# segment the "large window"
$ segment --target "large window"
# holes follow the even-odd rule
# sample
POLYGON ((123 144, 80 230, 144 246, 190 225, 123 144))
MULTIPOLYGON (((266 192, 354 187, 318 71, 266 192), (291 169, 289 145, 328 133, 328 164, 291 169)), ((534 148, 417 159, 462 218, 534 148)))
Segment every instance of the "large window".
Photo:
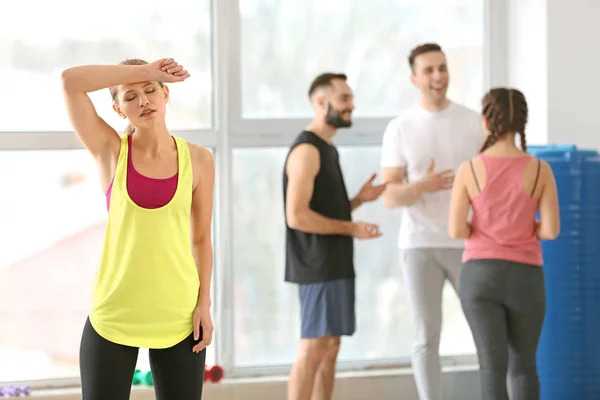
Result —
POLYGON ((416 93, 409 81, 408 53, 418 43, 435 41, 440 43, 447 53, 451 75, 450 97, 476 107, 482 94, 483 80, 483 0, 310 0, 306 1, 286 0, 239 0, 241 21, 242 118, 254 119, 306 117, 312 115, 306 93, 311 80, 319 73, 326 71, 343 72, 347 73, 356 95, 356 116, 387 117, 396 114, 414 102, 416 93))
MULTIPOLYGON (((93 280, 99 263, 107 219, 106 198, 102 192, 94 159, 84 150, 44 151, 0 151, 0 174, 5 189, 0 197, 0 241, 3 245, 0 256, 0 382, 75 377, 79 375, 78 358, 81 333, 88 314, 93 280)), ((147 351, 141 351, 138 360, 138 368, 149 369, 147 351)), ((208 347, 207 361, 214 362, 215 345, 208 347)))
MULTIPOLYGON (((0 120, 0 132, 43 131, 67 131, 71 129, 65 112, 60 85, 60 74, 65 68, 81 64, 116 64, 127 58, 142 58, 149 62, 166 57, 174 57, 188 68, 192 76, 186 83, 171 85, 172 93, 169 122, 171 129, 192 129, 207 128, 212 125, 211 28, 210 0, 185 0, 176 7, 166 7, 163 1, 149 0, 142 3, 114 0, 92 3, 73 0, 60 0, 49 2, 34 0, 21 0, 3 8, 0 29, 0 74, 4 96, 0 96, 0 109, 4 111, 0 120)), ((111 108, 111 99, 107 89, 91 94, 100 115, 116 129, 123 129, 126 125, 111 108)))
MULTIPOLYGON (((82 328, 89 309, 89 297, 103 242, 106 219, 105 199, 100 189, 96 167, 91 157, 83 150, 39 150, 31 151, 0 151, 0 175, 7 189, 0 198, 0 300, 0 382, 74 377, 78 376, 78 352, 82 328)), ((50 3, 33 0, 23 0, 3 9, 3 22, 0 26, 0 75, 5 96, 0 97, 0 109, 4 110, 0 123, 0 148, 32 147, 31 142, 14 135, 17 144, 9 143, 5 132, 49 132, 71 130, 64 107, 60 85, 60 74, 65 68, 82 64, 116 64, 127 58, 142 58, 149 62, 166 57, 174 57, 190 71, 192 77, 184 83, 170 85, 171 95, 168 116, 169 127, 173 130, 199 130, 213 128, 212 27, 212 0, 186 0, 177 7, 168 7, 156 0, 148 0, 142 5, 113 0, 95 4, 61 0, 50 3)), ((126 124, 112 109, 108 89, 90 94, 100 116, 120 132, 126 124)), ((148 369, 147 351, 140 351, 138 368, 148 369)), ((214 363, 215 345, 209 348, 207 360, 214 363)), ((44 138, 40 137, 40 146, 57 147, 44 138)))
MULTIPOLYGON (((280 365, 293 362, 299 337, 299 314, 297 286, 284 283, 285 229, 282 194, 282 173, 287 147, 270 148, 240 148, 233 151, 233 244, 232 248, 234 268, 234 321, 235 366, 280 365)), ((368 241, 356 241, 355 261, 357 276, 357 333, 350 339, 345 341, 339 358, 344 361, 384 360, 405 358, 410 354, 412 337, 410 315, 402 286, 397 243, 400 214, 384 207, 381 201, 362 206, 354 212, 353 219, 378 223, 384 233, 381 238, 368 241)), ((444 293, 444 328, 441 350, 444 355, 468 354, 474 352, 474 346, 456 294, 448 286, 444 293)), ((380 147, 339 147, 341 163, 349 193, 354 196, 371 174, 379 171, 380 147)))

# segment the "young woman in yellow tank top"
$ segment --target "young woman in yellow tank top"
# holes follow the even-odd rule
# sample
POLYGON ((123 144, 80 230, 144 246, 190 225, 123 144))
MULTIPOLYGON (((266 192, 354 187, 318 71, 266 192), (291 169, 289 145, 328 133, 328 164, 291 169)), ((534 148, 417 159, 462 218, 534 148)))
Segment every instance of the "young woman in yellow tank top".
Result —
POLYGON ((80 366, 83 400, 129 400, 132 379, 140 346, 148 349, 157 398, 184 400, 201 399, 206 347, 211 343, 213 328, 210 312, 210 289, 212 270, 211 222, 213 209, 214 163, 209 150, 170 135, 165 122, 166 105, 169 98, 169 90, 165 83, 182 82, 191 75, 172 59, 162 59, 149 64, 141 60, 127 60, 118 65, 92 65, 69 68, 61 74, 67 111, 75 133, 97 162, 108 206, 108 222, 102 255, 93 290, 91 309, 83 331, 80 352, 80 366), (97 113, 87 93, 110 87, 114 111, 130 124, 122 138, 97 113))

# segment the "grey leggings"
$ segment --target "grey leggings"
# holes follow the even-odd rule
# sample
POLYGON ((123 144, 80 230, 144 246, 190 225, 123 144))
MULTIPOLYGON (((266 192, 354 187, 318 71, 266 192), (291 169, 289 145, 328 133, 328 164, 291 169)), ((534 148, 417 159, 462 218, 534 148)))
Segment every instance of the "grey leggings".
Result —
POLYGON ((459 285, 459 294, 464 312, 472 332, 478 354, 482 392, 482 400, 508 400, 507 379, 508 372, 511 400, 538 400, 540 396, 540 387, 536 363, 536 354, 545 314, 545 292, 543 272, 540 267, 500 260, 473 260, 464 264, 459 285))

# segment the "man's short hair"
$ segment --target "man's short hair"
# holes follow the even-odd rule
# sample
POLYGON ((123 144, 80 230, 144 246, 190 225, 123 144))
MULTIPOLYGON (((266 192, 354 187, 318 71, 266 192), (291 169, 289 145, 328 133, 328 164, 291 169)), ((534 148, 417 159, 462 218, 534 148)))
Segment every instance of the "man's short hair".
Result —
POLYGON ((414 72, 414 67, 415 59, 420 55, 431 52, 443 52, 440 45, 433 43, 426 43, 418 46, 413 49, 410 53, 408 59, 409 64, 412 71, 414 72))
POLYGON ((315 91, 321 88, 328 87, 332 87, 332 81, 336 79, 340 79, 347 82, 347 76, 342 73, 337 73, 327 72, 321 74, 314 79, 310 86, 308 93, 309 98, 311 98, 315 91))

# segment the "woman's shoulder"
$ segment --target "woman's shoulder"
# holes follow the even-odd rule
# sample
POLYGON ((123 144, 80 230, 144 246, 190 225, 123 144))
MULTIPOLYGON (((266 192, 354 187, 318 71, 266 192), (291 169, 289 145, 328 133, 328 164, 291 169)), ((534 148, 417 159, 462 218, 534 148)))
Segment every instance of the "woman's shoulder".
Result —
POLYGON ((214 175, 214 159, 211 151, 207 148, 203 146, 193 143, 188 143, 189 148, 192 168, 195 172, 194 175, 196 175, 196 171, 201 174, 209 174, 214 175))
POLYGON ((471 172, 472 169, 482 163, 482 153, 476 155, 471 158, 460 163, 458 170, 459 171, 466 171, 471 172))
POLYGON ((192 161, 193 164, 200 164, 213 163, 213 156, 211 151, 207 148, 203 146, 193 143, 187 142, 187 143, 192 161))

